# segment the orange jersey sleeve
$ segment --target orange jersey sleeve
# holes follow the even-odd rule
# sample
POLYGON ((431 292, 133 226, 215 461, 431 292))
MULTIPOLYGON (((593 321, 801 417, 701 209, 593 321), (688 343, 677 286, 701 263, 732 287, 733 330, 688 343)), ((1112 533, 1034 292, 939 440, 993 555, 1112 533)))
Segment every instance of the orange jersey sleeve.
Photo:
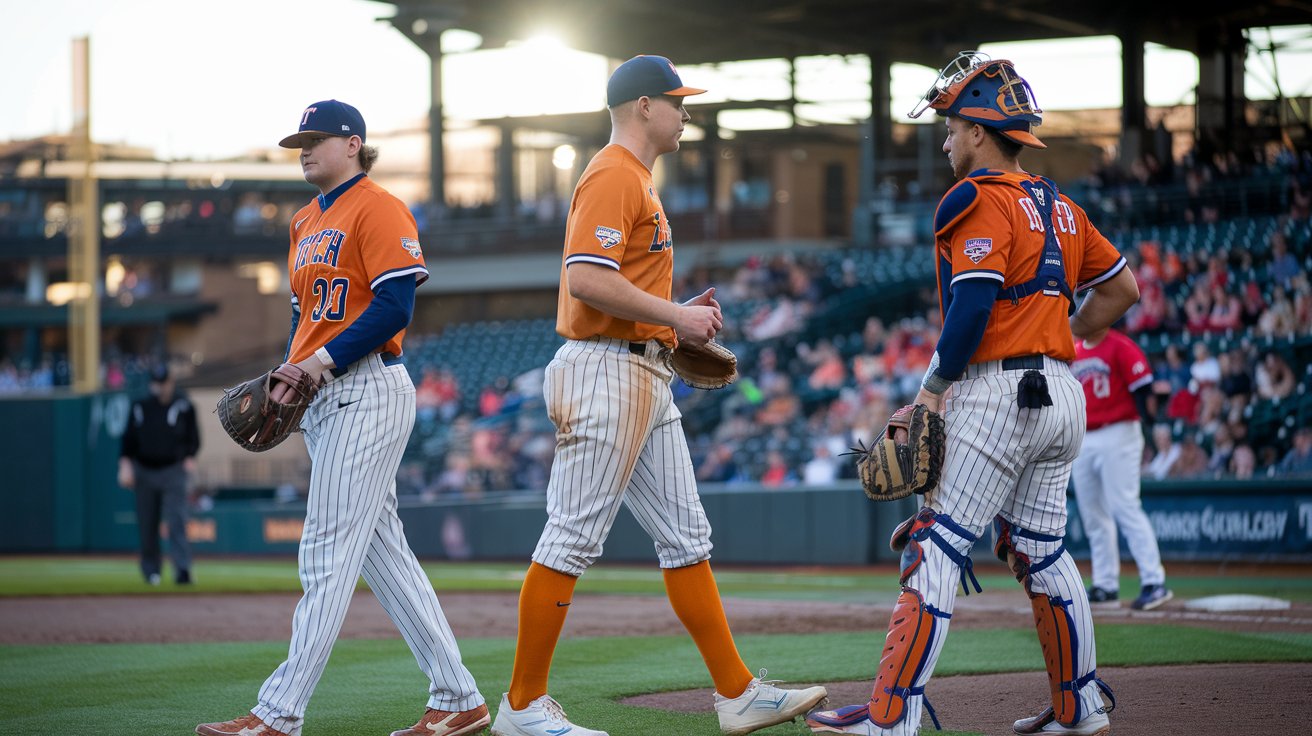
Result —
POLYGON ((655 338, 668 345, 676 342, 672 327, 617 319, 571 296, 567 287, 568 269, 575 264, 586 263, 617 270, 631 283, 646 293, 667 300, 672 298, 673 256, 672 231, 648 169, 630 151, 613 143, 600 151, 588 165, 575 189, 567 221, 558 305, 557 331, 566 338, 575 339, 604 336, 633 341, 644 341, 655 338))
MULTIPOLYGON (((288 358, 290 362, 301 361, 345 330, 371 304, 374 288, 390 278, 415 278, 420 284, 429 277, 413 217, 403 203, 365 176, 331 200, 322 195, 294 215, 291 228, 291 247, 288 261, 293 303, 301 312, 288 358)), ((388 339, 378 350, 401 356, 404 329, 388 339)))
MULTIPOLYGON (((950 217, 938 229, 936 248, 941 263, 950 264, 950 272, 939 271, 940 292, 965 279, 980 278, 996 280, 1001 288, 1016 286, 1035 278, 1044 248, 1044 227, 1039 207, 1018 182, 1040 180, 1028 174, 994 172, 963 181, 946 194, 940 212, 954 197, 961 212, 950 217)), ((995 303, 982 340, 970 362, 977 363, 1040 353, 1068 362, 1075 358, 1074 342, 1069 326, 1069 301, 1060 293, 1039 292, 1018 300, 1000 300, 995 303)), ((1067 283, 1072 290, 1091 287, 1114 276, 1126 263, 1119 253, 1089 222, 1083 210, 1063 196, 1052 205, 1052 222, 1060 245, 1067 283)))

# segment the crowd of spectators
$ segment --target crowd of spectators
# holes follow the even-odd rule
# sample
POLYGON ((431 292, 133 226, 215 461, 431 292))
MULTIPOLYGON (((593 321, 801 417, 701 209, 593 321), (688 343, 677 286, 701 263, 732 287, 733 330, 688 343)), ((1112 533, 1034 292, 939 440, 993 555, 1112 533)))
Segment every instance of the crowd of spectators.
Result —
MULTIPOLYGON (((1147 157, 1125 174, 1103 171, 1083 188, 1092 218, 1123 248, 1138 280, 1142 300, 1127 314, 1124 330, 1144 346, 1154 364, 1153 419, 1144 458, 1145 478, 1241 478, 1312 473, 1312 428, 1290 422, 1310 382, 1306 354, 1312 331, 1312 223, 1309 219, 1312 155, 1265 148, 1259 156, 1216 156, 1203 165, 1190 158, 1165 169, 1147 157), (1233 238, 1217 228, 1206 243, 1137 238, 1115 228, 1137 219, 1222 225, 1243 217, 1249 228, 1233 238), (1278 180, 1278 211, 1254 212, 1256 204, 1232 192, 1264 177, 1278 180), (1144 198, 1143 192, 1173 187, 1183 195, 1144 198)), ((897 315, 871 316, 854 331, 816 329, 829 298, 844 291, 888 287, 862 282, 849 258, 836 268, 829 261, 844 254, 781 254, 753 257, 725 273, 698 268, 675 281, 676 298, 692 296, 708 284, 716 285, 727 316, 720 340, 740 352, 741 379, 723 392, 698 392, 676 382, 676 397, 684 411, 697 476, 702 482, 773 487, 822 484, 855 476, 855 465, 842 453, 875 435, 892 411, 913 398, 939 338, 939 316, 932 282, 901 304, 897 315)), ((541 396, 542 368, 476 385, 462 385, 455 364, 412 364, 418 407, 416 429, 397 482, 401 494, 429 499, 451 496, 475 497, 490 491, 545 488, 556 441, 541 396)), ((67 363, 51 358, 31 367, 0 359, 0 393, 47 389, 67 383, 67 363)), ((104 385, 125 388, 138 367, 131 356, 116 356, 105 363, 104 385)), ((247 197, 234 201, 235 227, 260 227, 267 204, 247 197)))
POLYGON ((1165 223, 1192 224, 1215 223, 1232 217, 1288 212, 1296 219, 1306 219, 1312 203, 1312 150, 1296 151, 1280 144, 1264 144, 1246 151, 1224 150, 1205 152, 1196 148, 1177 161, 1148 151, 1125 168, 1111 159, 1069 189, 1103 230, 1165 223))
MULTIPOLYGON (((10 357, 0 357, 0 396, 40 394, 68 387, 72 381, 72 368, 66 355, 45 353, 38 361, 15 360, 10 357)), ((124 353, 112 348, 107 351, 100 368, 100 385, 107 390, 140 392, 145 390, 153 360, 150 356, 124 353)))
MULTIPOLYGON (((1186 159, 1172 173, 1136 171, 1144 187, 1179 181, 1187 194, 1172 214, 1178 222, 1223 223, 1235 204, 1225 187, 1247 177, 1277 175, 1282 210, 1262 214, 1259 248, 1224 240, 1179 247, 1154 241, 1122 242, 1144 297, 1126 318, 1125 331, 1144 345, 1154 365, 1153 423, 1144 456, 1145 478, 1220 478, 1312 474, 1312 429, 1289 426, 1290 413, 1270 412, 1276 421, 1258 422, 1261 411, 1302 396, 1308 381, 1299 357, 1299 338, 1312 335, 1312 293, 1305 261, 1312 252, 1306 193, 1312 157, 1277 151, 1260 163, 1242 164, 1236 156, 1219 157, 1204 167, 1186 159)), ((859 287, 846 266, 837 280, 828 277, 822 258, 782 254, 751 258, 727 274, 695 270, 676 283, 676 296, 690 296, 708 284, 718 284, 727 319, 721 341, 746 351, 739 381, 720 393, 704 394, 675 383, 676 398, 683 407, 697 476, 702 482, 773 487, 822 484, 855 476, 855 464, 841 454, 878 431, 892 411, 913 398, 938 340, 939 318, 932 286, 907 302, 902 317, 870 317, 857 333, 815 334, 808 322, 837 290, 859 287), (709 402, 711 419, 693 419, 709 402)), ((449 371, 425 371, 420 413, 453 418, 441 467, 413 484, 428 495, 544 487, 555 442, 540 399, 540 373, 472 390, 479 393, 477 417, 460 411, 460 391, 449 371)), ((1095 203, 1120 197, 1126 182, 1109 181, 1095 203)))

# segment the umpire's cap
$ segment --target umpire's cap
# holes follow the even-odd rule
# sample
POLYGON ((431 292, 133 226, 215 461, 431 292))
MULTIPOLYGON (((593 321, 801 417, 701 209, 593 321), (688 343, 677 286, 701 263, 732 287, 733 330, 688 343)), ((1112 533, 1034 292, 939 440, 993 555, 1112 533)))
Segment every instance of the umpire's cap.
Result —
POLYGON ((977 51, 961 51, 957 57, 940 71, 939 78, 908 116, 914 119, 931 107, 944 116, 955 116, 995 130, 1016 143, 1035 148, 1047 148, 1030 130, 1041 123, 1041 115, 1028 82, 1018 75, 1012 62, 1005 60, 993 60, 987 55, 977 51))
POLYGON ((612 107, 644 96, 651 97, 660 95, 683 96, 702 94, 707 90, 685 86, 671 61, 665 57, 654 55, 638 55, 620 65, 612 74, 607 85, 607 106, 612 107))
POLYGON ((303 136, 308 133, 317 133, 342 137, 357 135, 364 141, 366 133, 366 127, 362 116, 358 109, 351 105, 333 99, 313 103, 303 111, 298 132, 282 139, 279 143, 281 147, 294 149, 303 148, 303 136))

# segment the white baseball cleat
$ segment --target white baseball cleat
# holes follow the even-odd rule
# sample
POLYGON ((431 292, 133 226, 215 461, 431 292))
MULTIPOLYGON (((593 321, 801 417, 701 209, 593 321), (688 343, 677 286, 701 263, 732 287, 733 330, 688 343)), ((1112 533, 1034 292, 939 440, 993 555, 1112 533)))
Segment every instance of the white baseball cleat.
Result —
POLYGON ((495 736, 609 736, 606 732, 584 728, 570 722, 558 703, 548 695, 542 695, 528 704, 523 710, 513 710, 505 693, 490 731, 495 736))
POLYGON ((1014 721, 1013 729, 1016 734, 1026 735, 1037 734, 1063 734, 1067 736, 1107 736, 1110 732, 1108 716, 1101 710, 1094 712, 1073 726, 1065 726, 1056 720, 1053 709, 1049 707, 1036 717, 1014 721))
POLYGON ((786 690, 776 687, 773 681, 763 681, 766 671, 762 669, 758 678, 754 678, 743 693, 734 699, 715 693, 715 709, 718 715, 721 731, 730 736, 747 734, 760 729, 786 722, 806 713, 828 696, 825 687, 818 686, 796 690, 786 690))

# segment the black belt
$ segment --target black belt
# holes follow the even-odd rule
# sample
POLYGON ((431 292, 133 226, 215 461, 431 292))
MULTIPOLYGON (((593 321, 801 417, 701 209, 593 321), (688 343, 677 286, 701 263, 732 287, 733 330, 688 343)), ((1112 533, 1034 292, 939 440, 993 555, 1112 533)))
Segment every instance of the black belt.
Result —
MULTIPOLYGON (((389 352, 384 352, 379 354, 384 365, 389 366, 401 363, 402 359, 398 356, 389 352)), ((336 378, 339 378, 346 374, 360 362, 358 362, 342 367, 334 367, 328 371, 336 378)))
POLYGON ((641 356, 645 356, 646 353, 647 343, 643 342, 630 342, 628 345, 628 349, 630 353, 641 356))
POLYGON ((1035 355, 1020 356, 1002 359, 1002 370, 1042 370, 1044 366, 1044 355, 1035 354, 1035 355))

